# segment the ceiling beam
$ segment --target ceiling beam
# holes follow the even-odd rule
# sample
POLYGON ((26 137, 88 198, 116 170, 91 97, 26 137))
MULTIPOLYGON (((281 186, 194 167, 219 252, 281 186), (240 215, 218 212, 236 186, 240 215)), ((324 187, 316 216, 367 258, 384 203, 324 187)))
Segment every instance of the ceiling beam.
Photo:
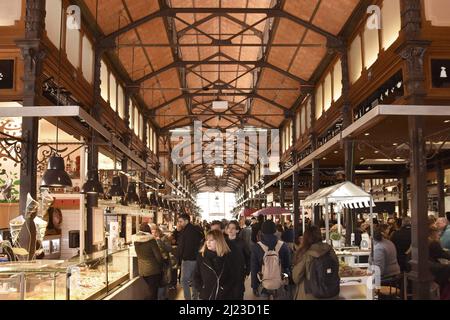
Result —
POLYGON ((311 86, 312 84, 305 80, 301 78, 266 61, 260 60, 247 61, 231 60, 221 61, 209 60, 223 55, 214 55, 206 59, 197 61, 175 61, 158 70, 152 72, 134 81, 134 85, 139 85, 145 81, 155 77, 173 68, 177 68, 186 67, 188 72, 194 72, 193 69, 201 65, 240 65, 249 68, 245 73, 237 78, 232 80, 231 83, 235 81, 240 77, 251 71, 255 68, 269 68, 299 83, 304 86, 311 86), (248 67, 251 65, 255 67, 252 68, 248 67))
POLYGON ((241 96, 251 98, 259 99, 280 109, 284 111, 288 111, 290 109, 278 103, 258 94, 254 92, 250 93, 229 93, 225 94, 209 93, 186 93, 186 92, 182 94, 163 103, 149 110, 149 116, 154 116, 154 112, 165 107, 178 100, 188 97, 202 97, 215 96, 213 97, 222 96, 241 96))
POLYGON ((278 17, 287 19, 319 34, 327 38, 338 40, 336 36, 329 32, 311 23, 278 8, 203 8, 199 7, 193 8, 183 7, 171 8, 167 7, 143 17, 109 34, 104 38, 113 39, 128 31, 157 18, 164 17, 174 17, 178 14, 214 14, 218 15, 231 14, 250 14, 267 15, 267 17, 278 17))
POLYGON ((223 14, 222 16, 239 25, 246 29, 248 29, 252 31, 257 36, 261 39, 263 38, 263 34, 261 31, 254 27, 249 26, 248 24, 241 20, 235 17, 230 15, 231 14, 225 13, 227 14, 223 14))
MULTIPOLYGON (((191 24, 187 25, 188 26, 182 29, 183 30, 178 31, 178 37, 180 38, 184 36, 187 32, 193 29, 199 30, 197 28, 197 27, 206 22, 218 16, 218 14, 214 13, 211 14, 191 24)), ((184 23, 186 22, 182 21, 180 21, 184 23)))

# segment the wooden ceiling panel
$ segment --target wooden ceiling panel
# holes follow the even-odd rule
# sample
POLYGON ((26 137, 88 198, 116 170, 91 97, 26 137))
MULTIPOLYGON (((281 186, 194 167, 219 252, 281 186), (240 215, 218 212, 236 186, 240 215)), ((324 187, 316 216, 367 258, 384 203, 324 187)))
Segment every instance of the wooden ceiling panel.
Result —
MULTIPOLYGON (((287 0, 284 6, 283 10, 306 21, 309 21, 319 1, 320 0, 287 0)), ((336 2, 334 2, 335 4, 336 6, 336 2)))
POLYGON ((304 47, 299 50, 289 71, 293 74, 302 78, 309 80, 311 76, 314 72, 326 54, 327 52, 325 45, 325 38, 318 34, 313 32, 307 32, 305 39, 305 43, 321 43, 325 46, 322 47, 304 47))
POLYGON ((188 73, 186 77, 188 83, 190 88, 201 88, 205 85, 203 85, 204 79, 203 81, 200 77, 193 73, 188 73))
POLYGON ((143 49, 139 47, 131 48, 133 47, 125 47, 117 49, 116 51, 124 68, 128 73, 132 80, 136 80, 142 77, 148 73, 152 71, 150 66, 149 66, 146 58, 143 49))
MULTIPOLYGON (((248 73, 246 74, 233 83, 232 84, 233 86, 245 88, 250 88, 254 86, 252 86, 253 80, 253 75, 250 73, 248 73)), ((237 77, 243 74, 243 72, 240 72, 236 74, 235 77, 237 77)))
POLYGON ((133 20, 134 21, 154 12, 158 11, 160 7, 159 6, 158 2, 154 0, 138 0, 140 1, 132 0, 124 0, 133 20))
POLYGON ((91 13, 93 17, 97 17, 97 22, 104 34, 109 34, 117 30, 121 26, 125 25, 129 23, 129 19, 124 12, 124 8, 122 0, 98 0, 98 16, 96 13, 97 0, 84 0, 91 13))
POLYGON ((287 19, 283 18, 280 21, 280 22, 276 31, 276 34, 274 38, 274 43, 277 44, 292 44, 292 43, 296 44, 300 43, 300 41, 304 33, 305 28, 287 19))
POLYGON ((284 115, 284 111, 264 101, 259 99, 255 99, 253 105, 252 104, 251 114, 254 115, 263 114, 284 115))
MULTIPOLYGON (((231 58, 237 60, 239 60, 240 55, 241 51, 245 51, 247 49, 242 49, 239 47, 224 47, 222 48, 221 49, 221 53, 228 55, 231 58)), ((229 60, 229 59, 224 58, 220 58, 224 61, 229 60)), ((236 69, 236 65, 233 65, 234 69, 236 69)), ((244 60, 246 59, 241 59, 244 60)))
POLYGON ((318 11, 313 21, 314 24, 333 34, 337 35, 340 31, 354 10, 358 4, 360 0, 340 0, 338 6, 335 0, 322 0, 318 11))
POLYGON ((143 43, 148 44, 169 43, 168 40, 163 19, 161 18, 157 18, 137 28, 140 36, 143 43))
POLYGON ((145 49, 150 59, 153 70, 158 70, 172 63, 173 62, 173 58, 172 53, 170 48, 158 48, 150 47, 145 49))
POLYGON ((147 106, 151 108, 155 107, 165 102, 165 100, 163 96, 161 91, 153 91, 141 90, 141 95, 143 99, 147 106))
POLYGON ((269 54, 268 62, 284 70, 286 70, 290 67, 291 61, 296 51, 297 50, 293 47, 272 47, 269 54))
POLYGON ((187 112, 184 102, 184 100, 180 99, 165 108, 160 109, 155 113, 158 115, 162 115, 162 117, 168 116, 179 115, 185 115, 187 112))

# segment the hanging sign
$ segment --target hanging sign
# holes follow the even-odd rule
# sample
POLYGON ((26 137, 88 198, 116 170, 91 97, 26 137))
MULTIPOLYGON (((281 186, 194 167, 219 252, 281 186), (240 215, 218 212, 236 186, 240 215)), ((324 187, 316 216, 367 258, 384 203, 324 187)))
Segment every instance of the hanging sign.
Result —
POLYGON ((10 59, 6 59, 8 60, 0 60, 0 89, 13 89, 14 87, 14 60, 10 59))

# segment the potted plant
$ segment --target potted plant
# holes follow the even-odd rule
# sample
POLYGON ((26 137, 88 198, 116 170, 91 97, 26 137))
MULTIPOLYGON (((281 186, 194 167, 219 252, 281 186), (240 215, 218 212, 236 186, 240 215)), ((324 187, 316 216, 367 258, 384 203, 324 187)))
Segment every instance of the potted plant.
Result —
POLYGON ((18 174, 13 172, 8 172, 4 169, 0 171, 0 229, 5 228, 9 228, 9 221, 19 215, 19 201, 18 203, 20 181, 18 178, 18 174))
POLYGON ((340 233, 334 232, 330 234, 330 238, 332 241, 333 248, 334 247, 341 247, 341 245, 342 235, 340 233))

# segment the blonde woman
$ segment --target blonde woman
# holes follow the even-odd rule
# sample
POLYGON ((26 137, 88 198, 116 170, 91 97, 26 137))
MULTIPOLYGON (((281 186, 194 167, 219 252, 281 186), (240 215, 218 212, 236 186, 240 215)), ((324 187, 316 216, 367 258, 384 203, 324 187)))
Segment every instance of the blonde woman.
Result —
POLYGON ((237 259, 233 258, 230 248, 226 242, 222 232, 218 230, 213 230, 207 233, 204 245, 200 251, 197 260, 196 268, 194 274, 194 287, 199 291, 201 300, 228 300, 235 299, 233 289, 240 279, 234 264, 239 263, 237 259))

